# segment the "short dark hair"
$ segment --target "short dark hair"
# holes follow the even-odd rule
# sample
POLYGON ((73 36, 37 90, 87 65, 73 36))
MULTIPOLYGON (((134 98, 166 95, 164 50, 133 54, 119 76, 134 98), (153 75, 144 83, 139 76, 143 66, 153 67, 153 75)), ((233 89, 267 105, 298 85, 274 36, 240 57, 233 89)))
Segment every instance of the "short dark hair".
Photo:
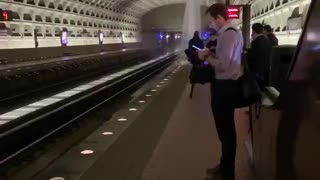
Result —
POLYGON ((220 3, 216 3, 212 5, 207 9, 206 14, 210 14, 214 19, 217 19, 218 15, 222 16, 225 20, 226 20, 230 19, 228 18, 227 9, 226 5, 220 3))
POLYGON ((262 28, 269 33, 273 32, 272 31, 272 29, 270 25, 266 25, 262 28))
POLYGON ((255 33, 259 34, 263 33, 263 25, 260 23, 256 23, 252 25, 252 29, 255 33))

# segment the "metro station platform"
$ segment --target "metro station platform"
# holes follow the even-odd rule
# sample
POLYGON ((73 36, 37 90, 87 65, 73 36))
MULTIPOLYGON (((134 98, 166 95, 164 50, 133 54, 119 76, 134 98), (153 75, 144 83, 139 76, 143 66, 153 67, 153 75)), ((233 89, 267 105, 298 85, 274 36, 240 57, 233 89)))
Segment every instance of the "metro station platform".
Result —
MULTIPOLYGON (((196 85, 192 99, 189 98, 190 89, 190 85, 186 83, 181 86, 181 93, 176 106, 169 118, 168 123, 150 159, 143 172, 141 180, 191 180, 210 179, 210 176, 206 177, 206 168, 212 168, 219 163, 220 157, 220 146, 210 106, 210 85, 196 85)), ((248 180, 252 179, 249 165, 249 161, 244 143, 247 137, 248 127, 248 117, 246 113, 246 109, 239 109, 236 113, 236 123, 238 138, 238 148, 236 164, 236 180, 248 180)), ((184 66, 182 71, 178 81, 184 81, 180 78, 188 78, 189 66, 184 66)), ((160 107, 165 106, 162 103, 160 107)), ((162 112, 160 108, 159 113, 162 112)))
MULTIPOLYGON (((31 179, 38 180, 50 179, 59 180, 96 180, 193 180, 212 179, 211 175, 206 175, 206 170, 215 166, 219 162, 221 146, 218 139, 212 114, 211 115, 209 85, 196 85, 192 99, 189 98, 190 86, 188 77, 192 66, 186 65, 174 65, 173 69, 169 68, 146 85, 143 92, 138 92, 136 97, 126 106, 114 114, 112 118, 105 123, 83 141, 68 151, 55 162, 51 164, 31 179), (91 152, 85 154, 81 152, 91 152)), ((248 136, 248 116, 245 109, 239 109, 236 113, 236 125, 238 137, 238 145, 236 165, 236 180, 252 180, 248 154, 244 143, 248 136)))

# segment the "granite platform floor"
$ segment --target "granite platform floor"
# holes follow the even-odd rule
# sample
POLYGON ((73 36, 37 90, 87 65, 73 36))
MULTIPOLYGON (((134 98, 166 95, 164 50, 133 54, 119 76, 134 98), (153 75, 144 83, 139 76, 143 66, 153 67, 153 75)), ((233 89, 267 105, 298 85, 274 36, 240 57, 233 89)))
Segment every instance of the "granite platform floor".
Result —
MULTIPOLYGON (((155 150, 141 176, 141 180, 201 180, 211 176, 206 176, 206 169, 213 167, 219 162, 220 156, 220 143, 217 134, 213 117, 211 113, 210 104, 210 96, 209 85, 196 85, 193 96, 193 99, 189 99, 190 85, 185 87, 183 94, 180 99, 155 150)), ((249 166, 248 154, 245 146, 244 141, 249 138, 248 131, 248 116, 246 113, 247 109, 238 109, 236 113, 236 124, 238 139, 238 144, 236 164, 236 180, 253 180, 249 166)))

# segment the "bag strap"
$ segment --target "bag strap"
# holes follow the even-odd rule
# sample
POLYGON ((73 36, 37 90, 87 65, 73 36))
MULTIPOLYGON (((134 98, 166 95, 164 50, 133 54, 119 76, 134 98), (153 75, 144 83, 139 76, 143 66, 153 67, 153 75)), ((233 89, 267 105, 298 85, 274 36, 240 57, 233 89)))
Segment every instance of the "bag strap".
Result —
MULTIPOLYGON (((247 71, 245 72, 250 73, 250 71, 247 59, 246 53, 242 53, 242 58, 241 56, 242 61, 243 62, 241 62, 244 68, 244 71, 247 71)), ((237 32, 239 31, 235 29, 236 28, 230 27, 228 28, 223 32, 231 31, 230 30, 237 32)))
POLYGON ((192 83, 191 86, 190 95, 189 96, 191 100, 193 96, 194 85, 196 84, 192 83))
POLYGON ((235 28, 231 27, 227 28, 224 32, 226 32, 232 30, 236 32, 238 32, 235 28))

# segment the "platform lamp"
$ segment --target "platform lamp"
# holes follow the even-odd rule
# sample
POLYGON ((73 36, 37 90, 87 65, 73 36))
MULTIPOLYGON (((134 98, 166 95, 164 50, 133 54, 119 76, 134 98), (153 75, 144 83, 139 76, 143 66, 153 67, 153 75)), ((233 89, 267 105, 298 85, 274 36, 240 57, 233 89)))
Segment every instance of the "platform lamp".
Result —
POLYGON ((98 37, 99 45, 102 45, 103 44, 104 36, 104 35, 101 31, 100 29, 98 32, 98 37))
POLYGON ((62 52, 63 56, 68 55, 65 51, 68 43, 68 30, 65 28, 63 28, 61 32, 60 30, 60 39, 62 50, 62 52))
POLYGON ((125 43, 125 34, 121 32, 120 33, 121 38, 122 48, 125 49, 126 48, 125 43))
POLYGON ((39 45, 38 40, 38 29, 34 29, 34 36, 35 48, 38 48, 39 45))
POLYGON ((158 46, 162 46, 162 43, 164 36, 162 32, 159 32, 158 35, 158 46))
POLYGON ((63 28, 61 32, 60 30, 60 37, 61 45, 62 47, 66 47, 68 43, 68 30, 65 28, 63 28))
POLYGON ((102 33, 100 29, 98 32, 98 38, 100 49, 100 51, 104 51, 103 46, 104 36, 103 31, 102 33))

